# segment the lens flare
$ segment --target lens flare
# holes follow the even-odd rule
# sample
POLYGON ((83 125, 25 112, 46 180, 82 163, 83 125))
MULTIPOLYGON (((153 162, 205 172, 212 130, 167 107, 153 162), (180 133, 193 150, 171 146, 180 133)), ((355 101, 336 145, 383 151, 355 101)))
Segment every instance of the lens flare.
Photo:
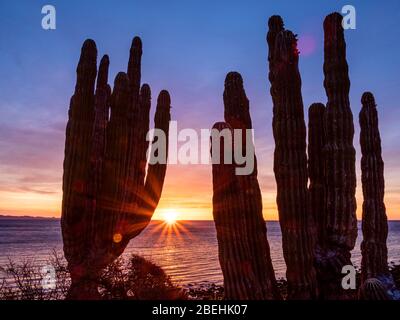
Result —
POLYGON ((176 211, 171 209, 164 212, 164 220, 167 224, 172 225, 176 223, 177 217, 177 213, 176 211))
POLYGON ((185 239, 190 239, 190 241, 193 241, 195 237, 191 233, 186 226, 192 225, 190 221, 186 221, 178 220, 181 216, 181 212, 175 208, 164 209, 160 216, 161 220, 154 220, 152 228, 150 228, 150 232, 153 233, 158 234, 158 238, 155 242, 156 244, 161 243, 168 243, 174 239, 178 239, 181 241, 185 241, 185 239), (181 237, 183 233, 186 237, 181 237))

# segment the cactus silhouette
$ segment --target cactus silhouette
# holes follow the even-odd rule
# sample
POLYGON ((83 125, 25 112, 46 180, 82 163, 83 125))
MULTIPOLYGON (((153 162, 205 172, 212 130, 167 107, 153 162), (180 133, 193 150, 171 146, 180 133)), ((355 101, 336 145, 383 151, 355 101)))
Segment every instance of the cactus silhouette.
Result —
MULTIPOLYGON (((140 38, 134 37, 132 44, 127 74, 122 72, 116 76, 112 95, 108 80, 109 56, 102 57, 97 75, 97 49, 94 40, 86 40, 83 44, 77 70, 77 80, 74 94, 71 99, 66 135, 64 164, 62 218, 61 222, 65 256, 67 260, 72 282, 67 298, 73 299, 98 298, 96 279, 101 270, 121 254, 131 239, 139 234, 148 224, 160 199, 166 171, 166 163, 149 164, 146 172, 146 152, 148 145, 146 137, 149 128, 150 88, 146 83, 140 89, 140 76, 142 45, 140 38), (96 74, 97 82, 95 91, 96 74)), ((170 118, 170 98, 167 91, 162 91, 158 97, 155 118, 155 127, 164 131, 167 138, 170 118)))
POLYGON ((283 252, 287 268, 288 294, 288 299, 309 299, 317 296, 317 288, 316 275, 314 267, 314 253, 315 231, 313 220, 308 207, 308 191, 307 186, 308 182, 306 144, 306 130, 301 89, 301 80, 298 65, 299 53, 297 49, 297 39, 291 31, 284 29, 283 22, 279 16, 272 16, 268 21, 269 29, 267 37, 269 49, 269 77, 271 84, 270 90, 273 102, 273 133, 275 141, 274 164, 274 170, 277 187, 277 202, 282 233, 283 252))
POLYGON ((324 127, 323 123, 324 119, 325 107, 322 103, 315 103, 310 106, 309 111, 308 134, 308 161, 309 187, 310 213, 313 217, 317 233, 316 234, 316 250, 318 253, 318 244, 324 239, 325 217, 325 179, 323 155, 325 143, 324 127))
POLYGON ((371 93, 367 92, 363 94, 361 101, 363 105, 359 115, 360 129, 360 142, 362 155, 361 162, 363 195, 364 197, 362 223, 363 236, 362 249, 362 278, 365 280, 369 278, 375 278, 378 276, 387 276, 389 273, 387 261, 387 252, 386 241, 388 232, 386 210, 384 202, 384 164, 382 158, 381 142, 378 124, 378 115, 374 97, 371 93))
MULTIPOLYGON (((386 212, 384 201, 385 184, 384 179, 384 163, 382 159, 382 154, 381 141, 378 123, 378 112, 373 94, 369 92, 365 92, 361 97, 362 108, 359 115, 360 129, 360 141, 362 156, 361 160, 362 182, 362 187, 364 200, 362 210, 362 224, 363 240, 361 244, 362 259, 361 264, 361 281, 366 290, 371 287, 366 284, 371 278, 379 280, 385 289, 387 296, 393 299, 400 299, 400 294, 395 285, 394 280, 388 268, 387 246, 386 242, 388 233, 388 228, 386 212)), ((378 298, 382 298, 382 295, 373 294, 372 296, 378 298)))
MULTIPOLYGON (((218 151, 212 145, 212 153, 219 152, 219 162, 213 162, 212 170, 213 174, 213 213, 217 234, 219 249, 219 258, 224 277, 225 299, 238 299, 242 300, 251 299, 280 299, 270 256, 270 250, 266 235, 266 225, 262 213, 262 202, 261 193, 257 178, 257 166, 254 154, 254 169, 249 175, 237 175, 236 170, 240 165, 234 162, 225 162, 224 151, 228 150, 232 156, 234 148, 238 148, 239 142, 235 139, 224 138, 219 140, 218 151)), ((219 133, 224 134, 224 130, 234 138, 233 130, 237 130, 242 138, 241 144, 242 152, 246 147, 254 148, 252 141, 246 140, 246 129, 252 129, 252 125, 249 110, 249 102, 246 96, 241 75, 236 72, 231 72, 226 76, 224 93, 225 117, 225 122, 216 123, 212 128, 219 133)))
MULTIPOLYGON (((322 262, 324 261, 325 248, 323 244, 325 240, 326 232, 326 221, 327 217, 326 212, 326 179, 324 158, 325 146, 326 142, 324 126, 325 106, 321 103, 314 103, 309 107, 308 140, 308 162, 309 184, 309 209, 314 221, 316 229, 315 260, 315 267, 317 275, 317 280, 320 288, 325 276, 325 266, 322 262)), ((318 293, 322 297, 322 291, 318 293)))
MULTIPOLYGON (((346 58, 346 46, 342 24, 342 15, 333 12, 324 19, 324 85, 328 99, 326 107, 321 103, 314 103, 309 107, 308 158, 306 152, 306 136, 296 36, 285 28, 281 16, 273 16, 269 19, 267 39, 268 45, 269 76, 273 106, 273 131, 275 140, 274 169, 277 186, 277 202, 282 233, 283 251, 287 269, 288 299, 355 299, 354 291, 345 292, 341 285, 343 276, 342 269, 345 265, 351 265, 351 251, 354 247, 357 236, 356 205, 355 193, 356 183, 353 115, 350 108, 349 95, 350 83, 346 58)), ((269 260, 259 259, 260 255, 269 257, 269 249, 262 226, 262 206, 257 177, 257 165, 253 174, 244 177, 234 174, 238 165, 230 162, 221 164, 213 162, 213 211, 219 246, 219 256, 224 278, 226 299, 269 299, 275 296, 275 282, 269 260), (270 295, 261 294, 259 275, 254 267, 263 265, 259 270, 268 270, 270 295), (257 246, 257 242, 267 244, 267 247, 257 246)), ((400 295, 388 270, 386 241, 388 228, 384 202, 384 181, 380 139, 375 101, 371 93, 365 93, 362 98, 363 107, 360 114, 362 160, 361 164, 364 200, 363 210, 362 275, 362 285, 359 292, 359 299, 398 299, 400 295)), ((248 100, 243 89, 243 81, 239 73, 229 73, 226 78, 224 95, 225 122, 216 123, 213 128, 221 134, 224 130, 231 134, 234 129, 252 129, 248 100)), ((230 140, 224 139, 217 148, 221 159, 223 146, 233 150, 238 146, 230 140)))
MULTIPOLYGON (((269 30, 267 34, 270 90, 273 102, 274 170, 277 187, 277 201, 282 237, 283 252, 287 268, 288 299, 354 299, 354 294, 345 292, 341 286, 343 265, 351 265, 351 254, 357 235, 355 190, 356 184, 353 114, 350 108, 349 95, 350 86, 342 17, 339 13, 331 13, 324 20, 324 86, 328 100, 326 106, 318 102, 309 107, 308 159, 298 50, 296 35, 285 29, 281 16, 272 16, 268 22, 269 30)), ((65 146, 62 215, 61 223, 65 254, 72 281, 68 295, 70 299, 98 298, 97 279, 102 269, 122 254, 128 243, 147 226, 160 200, 166 171, 166 157, 162 163, 147 162, 149 119, 152 92, 147 84, 141 85, 141 67, 142 45, 140 38, 135 37, 132 42, 127 72, 117 73, 112 91, 108 83, 109 57, 103 56, 97 71, 97 49, 94 40, 85 40, 77 69, 76 87, 70 103, 65 146)), ((248 100, 241 75, 235 71, 226 75, 224 94, 224 122, 214 123, 211 141, 213 192, 213 215, 217 233, 220 263, 223 274, 225 299, 280 299, 270 255, 266 226, 262 212, 262 198, 257 176, 257 163, 252 139, 248 139, 252 126, 248 100), (247 152, 246 160, 253 156, 254 168, 249 174, 240 175, 237 170, 245 167, 235 158, 237 149, 247 152)), ((359 293, 359 299, 393 299, 400 295, 388 271, 386 242, 388 230, 384 196, 384 171, 376 105, 373 95, 367 91, 363 96, 360 117, 361 166, 364 201, 363 205, 362 284, 359 293)), ((164 90, 158 95, 154 127, 165 132, 167 153, 171 103, 169 93, 164 90)), ((151 156, 159 157, 159 153, 150 152, 151 156)))
POLYGON ((318 244, 321 249, 317 258, 318 272, 320 276, 320 295, 326 299, 345 299, 350 296, 341 288, 341 280, 343 276, 341 272, 344 265, 351 265, 351 251, 354 247, 357 236, 356 205, 355 193, 356 189, 355 154, 353 143, 354 131, 353 116, 350 108, 349 97, 350 81, 348 75, 348 67, 346 59, 346 46, 342 24, 342 16, 338 13, 332 13, 325 18, 324 25, 324 85, 328 99, 324 116, 325 143, 324 158, 326 180, 325 189, 325 216, 324 239, 318 244))

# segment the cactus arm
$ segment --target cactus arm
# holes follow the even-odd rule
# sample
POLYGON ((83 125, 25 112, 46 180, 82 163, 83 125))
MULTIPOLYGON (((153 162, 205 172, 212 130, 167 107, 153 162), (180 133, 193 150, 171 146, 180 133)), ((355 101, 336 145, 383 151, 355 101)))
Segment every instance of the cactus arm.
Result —
POLYGON ((388 254, 387 245, 388 227, 386 211, 384 200, 385 187, 384 174, 384 163, 382 157, 382 151, 378 120, 378 112, 373 94, 369 92, 365 92, 362 96, 362 108, 359 115, 360 130, 360 142, 362 154, 361 162, 362 180, 362 187, 364 200, 362 210, 362 224, 363 240, 361 244, 362 261, 361 262, 361 278, 360 299, 371 293, 371 299, 382 299, 385 297, 395 300, 400 300, 400 291, 396 288, 394 280, 388 268, 388 254), (384 294, 376 295, 375 289, 367 284, 372 281, 372 283, 379 281, 382 285, 384 294))
POLYGON ((93 40, 86 40, 82 47, 81 54, 77 69, 77 80, 74 94, 71 99, 68 121, 66 131, 63 183, 63 190, 62 213, 61 223, 65 255, 69 263, 70 271, 82 264, 87 252, 87 246, 86 237, 89 226, 85 222, 87 217, 94 210, 93 189, 89 179, 93 126, 95 114, 94 109, 95 98, 94 91, 97 69, 96 65, 97 53, 96 45, 93 40))
POLYGON ((148 84, 144 84, 141 88, 139 99, 139 108, 137 112, 137 123, 140 124, 136 133, 136 139, 135 143, 137 147, 137 150, 135 162, 135 166, 136 170, 135 175, 135 179, 138 185, 137 188, 140 186, 144 186, 145 180, 147 161, 146 155, 149 143, 146 139, 147 135, 149 131, 149 116, 151 104, 151 92, 150 88, 148 84))
MULTIPOLYGON (((154 211, 160 199, 166 172, 167 163, 161 163, 149 164, 145 183, 144 192, 145 196, 143 206, 153 214, 154 211)), ((168 91, 162 90, 159 95, 157 101, 157 106, 154 121, 154 127, 164 132, 166 139, 165 152, 167 157, 163 160, 167 160, 168 156, 168 148, 169 124, 171 117, 170 113, 171 107, 171 100, 168 91)))
POLYGON ((315 230, 308 206, 308 195, 307 184, 308 180, 306 146, 306 131, 301 90, 301 79, 298 67, 298 59, 297 40, 293 33, 287 30, 283 30, 283 21, 275 16, 270 18, 269 23, 270 30, 267 37, 269 46, 269 65, 270 69, 269 78, 271 82, 271 93, 273 100, 273 132, 275 140, 274 165, 274 170, 277 186, 277 202, 282 233, 282 240, 284 256, 287 267, 288 293, 288 299, 306 299, 315 298, 317 294, 316 274, 314 267, 314 252, 315 230), (280 29, 279 33, 275 34, 280 29))
POLYGON ((111 110, 110 119, 107 126, 106 148, 102 176, 102 186, 100 193, 96 215, 95 235, 92 252, 92 264, 101 268, 113 260, 121 252, 128 242, 123 233, 125 215, 124 208, 124 202, 126 198, 129 173, 129 169, 128 164, 132 156, 130 139, 132 130, 130 123, 129 94, 129 81, 126 73, 120 72, 116 77, 114 83, 114 89, 111 98, 111 110))
POLYGON ((133 113, 132 117, 129 122, 132 129, 130 135, 129 144, 132 154, 127 165, 129 169, 126 190, 126 196, 124 200, 124 212, 126 221, 125 226, 126 230, 125 231, 127 239, 130 239, 136 235, 130 231, 133 229, 137 229, 141 230, 146 226, 141 223, 142 215, 140 211, 141 203, 145 181, 146 169, 147 164, 146 153, 149 143, 146 139, 146 136, 149 130, 149 116, 151 104, 151 93, 150 88, 147 84, 143 84, 141 90, 137 106, 131 109, 133 113))
MULTIPOLYGON (((167 163, 160 163, 148 164, 146 179, 143 188, 139 189, 138 208, 134 223, 129 223, 130 227, 128 233, 130 238, 137 236, 149 223, 160 200, 166 173, 167 163)), ((165 161, 168 157, 168 148, 169 124, 171 117, 170 113, 171 105, 171 100, 168 91, 162 90, 158 97, 156 111, 154 119, 154 128, 161 130, 165 133, 166 141, 165 149, 166 155, 165 161)))
MULTIPOLYGON (((106 130, 109 119, 109 115, 111 91, 108 81, 109 57, 105 54, 100 61, 95 94, 95 115, 92 140, 90 178, 93 197, 96 204, 99 199, 99 193, 101 189, 103 166, 106 144, 106 130)), ((86 243, 90 244, 91 241, 95 235, 96 213, 96 205, 92 205, 90 216, 87 219, 89 226, 86 243)))
POLYGON ((364 195, 362 222, 363 240, 361 247, 362 249, 362 276, 363 280, 380 276, 387 276, 389 273, 387 261, 387 250, 386 241, 388 233, 386 210, 384 202, 384 191, 385 187, 384 176, 384 165, 382 157, 381 141, 378 124, 378 115, 374 97, 371 93, 367 92, 362 95, 362 108, 359 115, 360 129, 360 142, 362 154, 361 163, 363 197, 364 195))
POLYGON ((314 103, 309 107, 308 140, 308 166, 309 178, 310 212, 313 218, 317 232, 317 246, 324 240, 325 221, 326 217, 325 212, 325 179, 323 155, 325 143, 324 127, 323 123, 324 119, 325 107, 323 103, 314 103))
MULTIPOLYGON (((268 46, 268 52, 269 74, 269 81, 272 83, 274 80, 274 72, 273 72, 275 64, 275 60, 274 58, 276 38, 279 33, 284 30, 284 23, 281 17, 277 15, 276 15, 269 17, 268 26, 267 40, 268 46)), ((276 96, 272 91, 274 89, 271 85, 271 94, 273 101, 276 96)))
MULTIPOLYGON (((248 245, 244 220, 244 208, 239 199, 242 194, 235 175, 235 167, 233 163, 224 163, 224 148, 229 148, 233 153, 233 144, 228 145, 224 139, 219 140, 220 158, 220 162, 212 164, 213 180, 213 216, 217 232, 217 236, 219 253, 219 259, 224 278, 224 295, 225 299, 247 300, 250 299, 261 299, 261 291, 255 276, 254 271, 251 267, 251 259, 250 250, 248 245)), ((213 125, 213 130, 221 131, 227 129, 232 133, 232 128, 226 123, 220 122, 213 125)), ((211 149, 212 154, 217 151, 211 149)))
POLYGON ((324 276, 326 267, 325 262, 325 250, 324 245, 326 233, 326 221, 327 217, 326 212, 326 181, 324 157, 324 150, 326 141, 324 129, 324 125, 325 105, 321 103, 314 103, 309 107, 308 140, 308 158, 309 188, 310 212, 313 218, 316 230, 315 259, 315 267, 317 275, 317 279, 319 286, 323 288, 324 276))
POLYGON ((321 265, 325 265, 326 269, 324 277, 320 283, 323 297, 327 299, 344 299, 351 298, 351 294, 342 290, 341 283, 342 276, 341 272, 343 265, 351 265, 351 251, 354 247, 357 235, 356 204, 355 193, 356 189, 355 150, 353 144, 354 129, 353 116, 350 108, 349 97, 350 81, 348 75, 348 66, 346 60, 346 46, 342 24, 342 16, 338 13, 334 13, 327 16, 324 22, 324 85, 328 99, 324 117, 324 125, 326 136, 326 141, 324 157, 326 180, 326 194, 325 199, 326 213, 325 239, 321 244, 325 252, 319 257, 321 265))
MULTIPOLYGON (((277 290, 275 277, 270 255, 270 247, 266 236, 267 232, 265 221, 262 212, 262 198, 257 176, 257 160, 254 153, 254 168, 252 173, 248 175, 235 175, 235 179, 240 191, 240 207, 244 215, 243 221, 245 229, 247 242, 251 257, 249 266, 254 274, 259 287, 261 299, 279 299, 280 296, 277 290)), ((223 94, 225 111, 224 112, 225 121, 233 130, 242 130, 242 150, 246 150, 246 130, 252 130, 252 123, 249 108, 249 101, 246 95, 243 84, 243 80, 240 74, 236 72, 231 72, 227 74, 225 81, 225 89, 223 94)), ((254 152, 254 146, 252 142, 250 149, 254 152)))
POLYGON ((139 100, 140 91, 141 75, 141 68, 142 46, 142 40, 138 37, 134 37, 132 41, 130 52, 129 62, 128 63, 127 74, 130 81, 131 94, 131 98, 132 106, 136 108, 139 100))
POLYGON ((94 190, 95 194, 99 190, 101 181, 100 180, 102 167, 102 163, 104 156, 106 144, 106 129, 109 118, 109 106, 111 94, 111 89, 108 83, 108 79, 109 59, 107 55, 102 57, 100 62, 95 95, 95 115, 93 133, 92 153, 91 158, 91 164, 93 169, 94 190))
MULTIPOLYGON (((257 179, 256 159, 254 159, 255 166, 253 172, 248 175, 237 175, 236 169, 240 165, 224 162, 224 147, 233 155, 233 147, 238 147, 237 141, 229 142, 222 139, 219 142, 220 162, 216 162, 213 153, 218 151, 211 150, 214 162, 212 166, 213 178, 213 215, 217 233, 219 252, 219 259, 224 278, 225 299, 238 299, 242 300, 253 299, 261 300, 266 299, 281 299, 278 292, 270 255, 270 250, 266 235, 266 227, 262 212, 262 202, 261 193, 257 179)), ((220 122, 213 125, 213 130, 220 132, 228 129, 233 139, 233 130, 242 130, 242 153, 246 146, 246 129, 252 129, 249 107, 249 102, 246 96, 241 75, 236 72, 231 72, 226 75, 224 93, 223 97, 225 109, 224 114, 226 122, 220 122)), ((247 154, 247 156, 256 156, 247 154)))

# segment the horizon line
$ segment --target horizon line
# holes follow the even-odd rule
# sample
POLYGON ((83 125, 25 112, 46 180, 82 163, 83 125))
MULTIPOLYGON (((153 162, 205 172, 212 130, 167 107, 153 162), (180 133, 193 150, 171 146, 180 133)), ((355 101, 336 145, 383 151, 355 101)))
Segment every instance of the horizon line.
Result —
MULTIPOLYGON (((61 219, 61 217, 54 217, 38 216, 20 215, 22 216, 14 215, 8 215, 0 214, 0 218, 17 218, 24 219, 22 218, 31 219, 61 219)), ((212 219, 177 219, 176 222, 193 221, 215 221, 212 219)), ((279 222, 279 219, 267 219, 269 220, 264 219, 265 222, 279 222)), ((159 219, 150 220, 150 222, 165 222, 165 220, 161 219, 157 218, 159 219)), ((400 219, 387 219, 388 223, 389 221, 400 222, 400 219)), ((357 218, 357 222, 362 222, 362 220, 358 219, 357 218)))

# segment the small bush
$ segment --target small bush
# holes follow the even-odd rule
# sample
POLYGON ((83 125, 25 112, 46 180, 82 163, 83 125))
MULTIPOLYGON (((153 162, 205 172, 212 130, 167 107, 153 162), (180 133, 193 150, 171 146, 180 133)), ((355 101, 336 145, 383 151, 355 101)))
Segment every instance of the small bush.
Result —
POLYGON ((51 276, 52 285, 46 286, 49 274, 43 270, 43 266, 40 266, 28 260, 17 263, 10 259, 5 266, 0 266, 0 274, 4 275, 2 279, 0 277, 0 300, 52 300, 63 299, 65 296, 70 284, 69 274, 65 263, 62 257, 54 251, 53 254, 46 263, 46 270, 52 270, 55 274, 51 276))
MULTIPOLYGON (((186 299, 187 297, 181 288, 174 285, 171 280, 161 268, 153 263, 137 255, 133 255, 126 259, 120 258, 106 268, 99 279, 99 291, 102 297, 107 300, 115 299, 164 300, 186 299)), ((20 263, 16 263, 10 259, 6 266, 0 267, 0 276, 3 272, 3 278, 0 277, 0 300, 57 300, 64 299, 70 286, 70 278, 66 263, 63 257, 58 254, 54 251, 53 254, 46 263, 48 269, 52 270, 54 279, 49 279, 53 282, 48 287, 49 274, 43 271, 42 266, 39 266, 31 261, 24 261, 20 263)))
POLYGON ((106 268, 101 277, 99 284, 99 290, 102 296, 106 299, 127 299, 150 300, 167 300, 186 299, 186 296, 182 290, 173 284, 169 276, 167 276, 163 269, 155 264, 137 255, 132 255, 127 261, 121 258, 106 268))

